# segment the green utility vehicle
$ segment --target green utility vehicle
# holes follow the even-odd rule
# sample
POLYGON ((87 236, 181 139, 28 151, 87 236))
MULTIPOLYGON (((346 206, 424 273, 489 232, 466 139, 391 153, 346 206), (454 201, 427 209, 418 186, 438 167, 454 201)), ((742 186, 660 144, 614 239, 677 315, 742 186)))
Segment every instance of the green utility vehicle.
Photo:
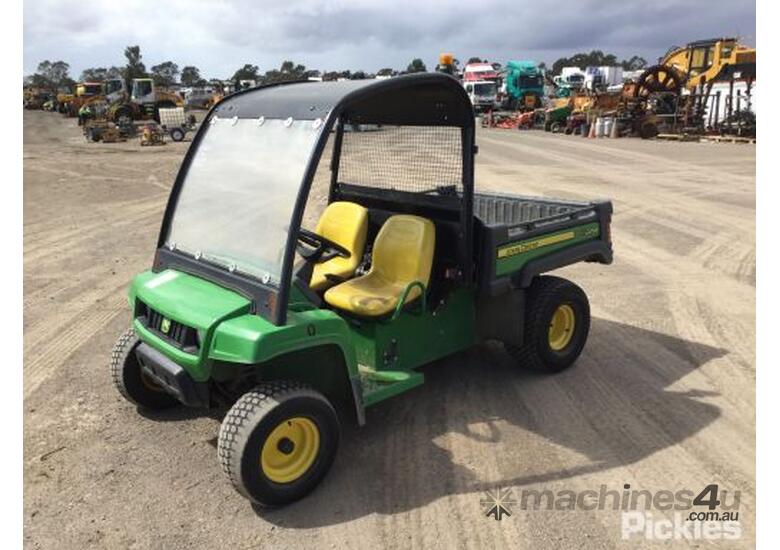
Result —
POLYGON ((120 394, 139 407, 156 410, 180 404, 196 407, 231 406, 219 430, 218 458, 231 483, 241 494, 261 505, 280 505, 302 498, 325 476, 336 455, 341 422, 365 423, 365 409, 424 383, 419 367, 487 340, 500 340, 519 365, 550 373, 569 367, 583 350, 589 330, 589 305, 585 293, 570 281, 542 274, 579 261, 611 263, 611 203, 566 201, 474 192, 475 119, 471 104, 461 85, 449 75, 430 73, 380 80, 281 83, 242 91, 225 98, 209 112, 184 159, 166 207, 152 268, 134 278, 128 294, 133 326, 118 339, 111 360, 111 375, 120 394), (308 230, 304 224, 319 198, 323 204, 308 230))

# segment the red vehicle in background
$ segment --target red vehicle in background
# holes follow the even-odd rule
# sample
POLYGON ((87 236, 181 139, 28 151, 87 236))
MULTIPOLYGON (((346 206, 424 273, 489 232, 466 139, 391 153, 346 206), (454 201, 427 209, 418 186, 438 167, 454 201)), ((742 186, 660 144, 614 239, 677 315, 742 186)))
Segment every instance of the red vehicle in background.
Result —
POLYGON ((484 62, 479 63, 470 63, 466 65, 463 74, 463 82, 490 81, 496 81, 500 78, 498 73, 491 63, 484 62))

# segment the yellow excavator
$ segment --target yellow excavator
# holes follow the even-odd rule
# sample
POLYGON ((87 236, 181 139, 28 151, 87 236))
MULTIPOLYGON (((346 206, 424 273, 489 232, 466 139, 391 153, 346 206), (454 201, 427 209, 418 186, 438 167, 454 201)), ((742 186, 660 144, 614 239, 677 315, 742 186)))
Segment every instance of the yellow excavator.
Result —
POLYGON ((756 61, 756 49, 740 43, 737 38, 717 38, 692 42, 683 47, 674 47, 669 50, 659 63, 646 69, 639 78, 634 89, 634 95, 638 97, 660 92, 669 92, 679 94, 684 88, 690 91, 721 80, 740 79, 751 81, 755 79, 756 61))

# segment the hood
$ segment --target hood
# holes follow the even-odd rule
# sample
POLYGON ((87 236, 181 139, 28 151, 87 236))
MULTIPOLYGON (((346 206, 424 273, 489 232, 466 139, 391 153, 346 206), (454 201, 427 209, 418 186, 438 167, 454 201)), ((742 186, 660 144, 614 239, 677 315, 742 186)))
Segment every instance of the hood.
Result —
POLYGON ((137 298, 164 316, 199 330, 207 331, 222 320, 249 312, 250 301, 237 293, 200 278, 176 270, 168 269, 158 273, 148 271, 137 275, 133 281, 129 293, 131 307, 137 298))

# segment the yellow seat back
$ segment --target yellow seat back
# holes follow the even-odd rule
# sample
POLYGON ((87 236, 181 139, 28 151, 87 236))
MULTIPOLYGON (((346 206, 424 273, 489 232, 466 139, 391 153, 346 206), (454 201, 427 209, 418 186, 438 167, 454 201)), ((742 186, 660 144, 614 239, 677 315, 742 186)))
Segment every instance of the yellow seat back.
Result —
MULTIPOLYGON (((408 215, 397 215, 389 218, 381 228, 374 242, 372 258, 372 266, 368 273, 335 286, 325 293, 324 298, 330 305, 360 316, 377 317, 392 313, 409 285, 415 282, 421 282, 427 289, 432 267, 435 243, 435 226, 431 221, 420 217, 408 215)), ((405 304, 422 295, 419 286, 413 286, 406 295, 405 304)))
POLYGON ((417 280, 427 287, 431 272, 435 242, 435 226, 430 220, 413 215, 396 215, 389 218, 381 228, 375 240, 373 251, 371 272, 375 272, 380 278, 388 283, 404 287, 417 280))
POLYGON ((344 279, 352 277, 362 258, 364 251, 368 227, 368 211, 364 207, 352 202, 341 201, 330 203, 321 216, 315 229, 316 233, 342 246, 350 252, 350 258, 335 257, 327 261, 314 266, 310 285, 313 290, 322 290, 336 284, 325 276, 329 274, 344 279))

